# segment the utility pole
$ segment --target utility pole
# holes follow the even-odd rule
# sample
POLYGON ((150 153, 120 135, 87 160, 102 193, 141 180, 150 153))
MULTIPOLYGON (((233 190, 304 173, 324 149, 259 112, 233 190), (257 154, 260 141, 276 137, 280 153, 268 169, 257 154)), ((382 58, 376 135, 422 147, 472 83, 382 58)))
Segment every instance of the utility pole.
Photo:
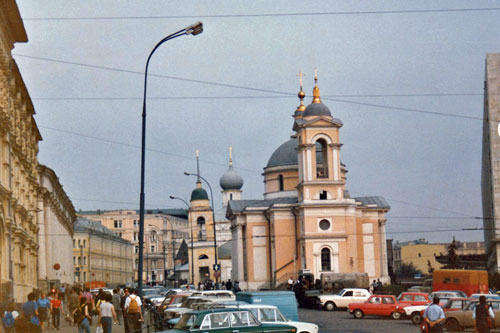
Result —
POLYGON ((81 257, 80 266, 80 281, 83 281, 85 284, 85 281, 83 279, 83 247, 81 243, 80 246, 80 259, 81 257))
POLYGON ((174 278, 174 288, 178 287, 177 286, 176 272, 175 261, 175 245, 174 234, 173 225, 171 221, 171 231, 172 249, 172 258, 173 262, 174 278))
POLYGON ((166 249, 165 242, 163 242, 163 248, 162 246, 163 254, 163 271, 164 269, 163 285, 166 286, 167 275, 166 260, 166 249))

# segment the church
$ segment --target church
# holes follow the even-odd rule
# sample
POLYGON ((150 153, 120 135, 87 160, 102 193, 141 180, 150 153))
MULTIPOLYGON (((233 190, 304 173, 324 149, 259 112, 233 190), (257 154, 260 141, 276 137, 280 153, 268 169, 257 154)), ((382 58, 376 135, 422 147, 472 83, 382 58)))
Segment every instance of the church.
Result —
POLYGON ((299 95, 300 103, 293 115, 293 136, 275 150, 264 169, 265 194, 263 199, 241 200, 242 180, 231 167, 221 180, 227 219, 230 223, 232 252, 231 279, 239 281, 241 288, 251 290, 274 287, 286 282, 290 277, 297 278, 300 271, 310 271, 318 280, 324 272, 367 272, 371 280, 379 278, 384 282, 389 282, 387 263, 386 232, 386 215, 390 208, 382 196, 351 197, 346 189, 346 167, 340 160, 340 130, 343 125, 341 120, 333 117, 330 110, 321 100, 316 73, 312 102, 306 107, 304 103, 305 94, 301 82, 299 95))

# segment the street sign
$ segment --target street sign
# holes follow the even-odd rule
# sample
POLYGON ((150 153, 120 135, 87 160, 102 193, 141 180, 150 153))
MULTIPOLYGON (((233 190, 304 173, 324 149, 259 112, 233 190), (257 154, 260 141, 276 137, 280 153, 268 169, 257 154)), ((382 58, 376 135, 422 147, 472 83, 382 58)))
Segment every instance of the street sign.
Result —
POLYGON ((214 264, 213 267, 214 272, 216 272, 220 270, 220 264, 214 264))

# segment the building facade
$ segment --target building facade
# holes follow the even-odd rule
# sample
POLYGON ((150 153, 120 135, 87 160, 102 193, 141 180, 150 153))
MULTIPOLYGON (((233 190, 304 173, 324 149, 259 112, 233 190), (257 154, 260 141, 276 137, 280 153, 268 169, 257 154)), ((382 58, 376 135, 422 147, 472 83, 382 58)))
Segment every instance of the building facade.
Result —
POLYGON ((75 283, 84 284, 98 281, 106 283, 106 285, 112 287, 132 283, 134 279, 133 258, 133 245, 128 241, 118 236, 98 222, 83 218, 78 217, 74 227, 73 250, 73 263, 75 270, 75 283))
POLYGON ((74 284, 73 245, 73 230, 76 217, 75 210, 70 199, 68 197, 62 187, 57 176, 53 170, 43 165, 38 164, 39 186, 37 213, 39 230, 38 233, 38 285, 40 289, 45 290, 60 286, 62 283, 69 284, 74 284))
POLYGON ((484 238, 486 250, 488 254, 488 270, 492 273, 499 273, 500 269, 500 245, 499 241, 500 213, 500 133, 499 129, 500 117, 500 53, 494 54, 487 54, 486 59, 485 73, 484 96, 483 132, 482 149, 482 172, 481 179, 482 195, 484 238))
MULTIPOLYGON (((185 217, 185 212, 176 216, 168 214, 169 210, 147 210, 144 219, 144 246, 143 279, 146 283, 157 284, 164 283, 168 275, 173 272, 175 255, 178 251, 183 240, 189 241, 188 221, 185 217)), ((137 280, 137 275, 139 256, 139 214, 134 210, 117 210, 115 211, 83 212, 81 215, 90 220, 97 221, 110 230, 116 235, 133 244, 132 252, 134 257, 134 272, 135 280, 137 280)))
POLYGON ((346 168, 340 159, 340 129, 343 124, 339 119, 333 118, 328 107, 322 103, 316 75, 312 103, 306 108, 303 101, 305 95, 301 88, 299 95, 301 102, 294 115, 293 134, 290 140, 281 145, 272 155, 264 171, 265 192, 263 200, 229 200, 226 217, 231 221, 232 237, 232 280, 238 280, 243 288, 253 289, 272 287, 284 283, 291 277, 297 278, 300 271, 309 270, 317 279, 325 272, 367 272, 371 279, 377 278, 389 282, 385 233, 386 214, 390 208, 382 196, 352 198, 346 189, 346 168))
POLYGON ((14 44, 27 42, 27 37, 19 11, 14 0, 0 1, 0 300, 12 298, 19 302, 24 301, 28 293, 37 287, 38 277, 37 265, 38 261, 38 240, 37 209, 38 175, 37 166, 38 142, 42 139, 33 116, 35 112, 31 100, 16 63, 11 54, 14 44))

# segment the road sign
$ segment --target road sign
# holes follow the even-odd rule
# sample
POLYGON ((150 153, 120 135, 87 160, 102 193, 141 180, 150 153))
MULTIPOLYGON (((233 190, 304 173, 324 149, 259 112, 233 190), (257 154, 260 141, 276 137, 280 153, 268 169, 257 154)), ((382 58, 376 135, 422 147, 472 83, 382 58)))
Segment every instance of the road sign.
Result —
POLYGON ((214 272, 216 272, 220 270, 220 264, 214 264, 213 267, 214 272))

